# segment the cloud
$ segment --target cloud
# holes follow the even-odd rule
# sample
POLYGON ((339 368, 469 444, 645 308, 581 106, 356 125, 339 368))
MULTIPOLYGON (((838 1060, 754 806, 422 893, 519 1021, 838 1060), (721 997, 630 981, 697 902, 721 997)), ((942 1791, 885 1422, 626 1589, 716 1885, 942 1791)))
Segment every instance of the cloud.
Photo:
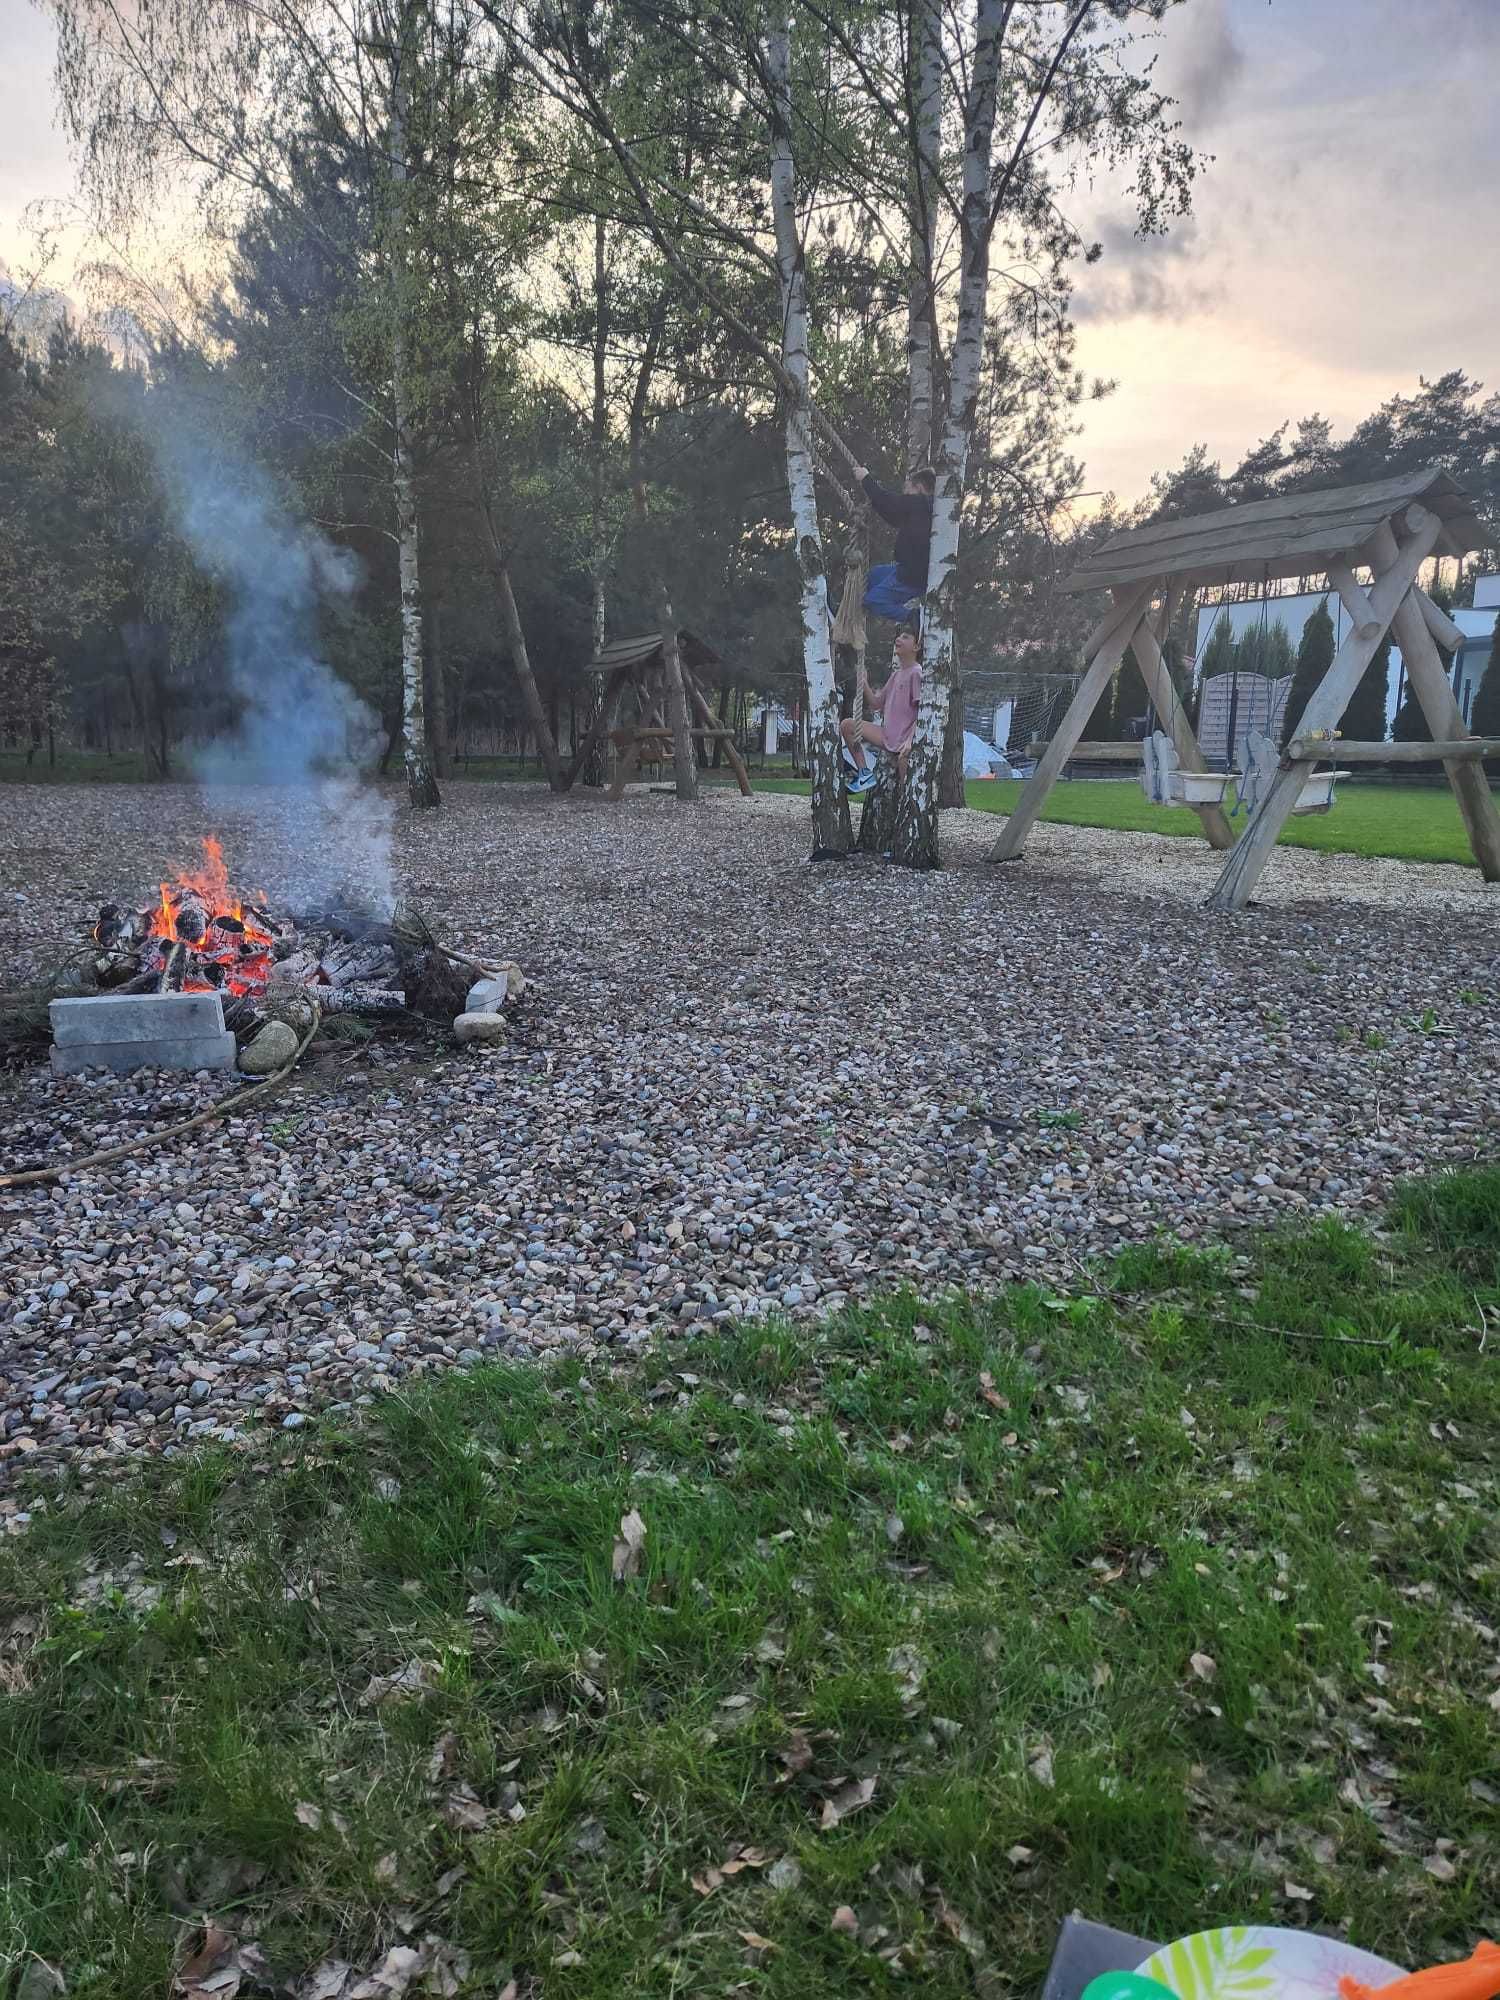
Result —
POLYGON ((1170 21, 1162 64, 1162 85, 1178 99, 1188 138, 1197 142, 1211 128, 1233 96, 1247 65, 1246 51, 1236 35, 1229 13, 1229 0, 1188 0, 1181 22, 1170 21))
POLYGON ((1072 316, 1077 323, 1134 318, 1169 318, 1199 312, 1218 302, 1224 285, 1205 265, 1195 219, 1189 215, 1164 236, 1141 236, 1123 221, 1107 221, 1094 234, 1103 251, 1098 263, 1078 271, 1072 316))

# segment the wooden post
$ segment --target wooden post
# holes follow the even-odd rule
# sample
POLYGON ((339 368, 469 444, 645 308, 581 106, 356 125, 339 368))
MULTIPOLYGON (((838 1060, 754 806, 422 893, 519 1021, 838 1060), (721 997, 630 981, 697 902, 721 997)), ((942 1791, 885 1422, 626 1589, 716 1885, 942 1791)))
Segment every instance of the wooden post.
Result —
MULTIPOLYGON (((1184 711, 1150 619, 1144 617, 1131 644, 1157 716, 1176 750, 1179 767, 1184 771, 1204 772, 1208 769, 1200 745, 1184 711)), ((1206 839, 1214 849, 1222 851, 1234 846, 1235 833, 1221 804, 1200 804, 1195 806, 1206 839)), ((1168 593, 1162 623, 1163 632, 1169 631, 1175 590, 1168 593)), ((1115 591, 1116 602, 1123 604, 1125 592, 1115 591)))
MULTIPOLYGON (((1298 732, 1307 737, 1335 729, 1377 649, 1379 640, 1443 531, 1439 518, 1417 507, 1407 515, 1414 534, 1378 575, 1369 597, 1371 617, 1362 631, 1357 627, 1349 632, 1302 716, 1298 732), (1411 513, 1422 516, 1418 523, 1411 522, 1411 513)), ((1299 799, 1307 768, 1299 765, 1283 768, 1261 802, 1228 859, 1206 904, 1215 911, 1232 911, 1245 907, 1285 823, 1299 799)))
POLYGON ((1085 655, 1090 665, 1035 772, 1025 785, 1016 806, 985 859, 1002 862, 1018 857, 1051 789, 1081 736, 1099 699, 1124 654, 1150 602, 1153 586, 1149 583, 1138 586, 1092 633, 1085 655))
MULTIPOLYGON (((1415 591, 1407 591, 1394 613, 1393 628, 1413 689, 1423 709, 1433 738, 1439 743, 1445 739, 1464 739, 1470 735, 1415 591)), ((1462 814, 1472 851, 1486 881, 1500 880, 1500 820, 1486 775, 1478 761, 1450 759, 1443 764, 1462 814)), ((1377 555, 1386 556, 1394 539, 1387 528, 1377 542, 1377 555)))
MULTIPOLYGON (((716 731, 721 728, 694 678, 684 668, 684 684, 694 708, 706 730, 716 731)), ((736 777, 741 795, 752 796, 752 789, 746 767, 731 736, 717 736, 714 742, 722 741, 725 755, 736 777)))

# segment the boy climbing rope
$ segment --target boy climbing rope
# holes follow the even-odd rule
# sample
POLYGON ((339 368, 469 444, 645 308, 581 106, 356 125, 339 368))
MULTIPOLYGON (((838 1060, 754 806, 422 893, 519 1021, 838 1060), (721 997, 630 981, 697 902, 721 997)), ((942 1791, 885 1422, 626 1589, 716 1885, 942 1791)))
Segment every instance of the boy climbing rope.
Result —
POLYGON ((870 568, 863 606, 878 616, 900 623, 916 617, 927 588, 935 474, 928 468, 918 468, 908 474, 901 493, 884 487, 863 467, 857 467, 857 475, 873 509, 895 529, 894 562, 870 568))
POLYGON ((845 787, 852 796, 860 796, 872 790, 877 779, 874 767, 865 754, 866 743, 896 756, 898 781, 904 777, 918 711, 922 677, 916 633, 907 625, 895 635, 891 674, 882 689, 871 689, 867 679, 860 677, 866 712, 880 713, 882 721, 846 719, 839 725, 848 757, 855 768, 845 787))

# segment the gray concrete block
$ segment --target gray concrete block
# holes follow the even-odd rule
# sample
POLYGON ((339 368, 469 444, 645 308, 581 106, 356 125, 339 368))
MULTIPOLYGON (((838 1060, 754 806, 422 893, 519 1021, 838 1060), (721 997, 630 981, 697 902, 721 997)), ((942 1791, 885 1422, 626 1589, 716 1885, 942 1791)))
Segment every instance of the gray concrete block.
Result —
POLYGON ((60 1048, 90 1043, 110 1044, 223 1034, 224 1028, 222 1000, 218 993, 183 993, 98 996, 52 1000, 49 1011, 54 1041, 60 1048))
POLYGON ((123 1075, 143 1068, 161 1068, 191 1072, 199 1070, 234 1070, 237 1046, 234 1033, 227 1031, 217 1035, 196 1035, 102 1043, 53 1045, 50 1062, 55 1075, 69 1075, 100 1067, 123 1075))

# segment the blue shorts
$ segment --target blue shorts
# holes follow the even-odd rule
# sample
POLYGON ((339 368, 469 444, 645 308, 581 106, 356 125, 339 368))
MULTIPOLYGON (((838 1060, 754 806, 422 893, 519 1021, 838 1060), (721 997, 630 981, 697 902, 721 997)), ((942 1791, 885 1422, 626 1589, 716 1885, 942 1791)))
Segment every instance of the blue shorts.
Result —
POLYGON ((875 565, 869 570, 863 603, 865 610, 897 624, 910 624, 919 630, 923 594, 921 590, 899 580, 896 564, 875 565))

